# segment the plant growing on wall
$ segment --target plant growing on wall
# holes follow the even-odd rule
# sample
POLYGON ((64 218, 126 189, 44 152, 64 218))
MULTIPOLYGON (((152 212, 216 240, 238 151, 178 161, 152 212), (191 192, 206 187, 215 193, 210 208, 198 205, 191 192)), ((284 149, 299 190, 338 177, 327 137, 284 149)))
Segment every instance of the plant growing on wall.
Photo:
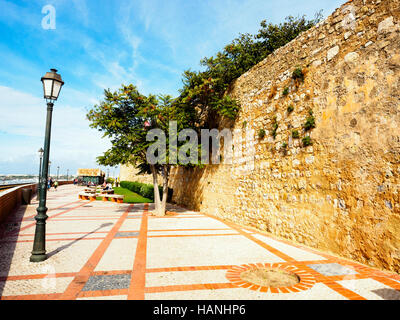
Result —
POLYGON ((289 88, 287 87, 285 87, 282 94, 284 95, 282 96, 287 96, 289 93, 289 88))
MULTIPOLYGON (((182 104, 184 109, 193 113, 192 123, 198 128, 215 128, 222 116, 229 119, 235 119, 240 107, 239 103, 228 95, 227 91, 233 81, 242 75, 277 49, 285 45, 297 37, 300 33, 309 29, 322 19, 322 15, 319 11, 314 19, 308 20, 304 16, 295 18, 291 16, 287 17, 283 23, 277 24, 268 23, 265 20, 261 22, 261 28, 256 35, 246 34, 241 34, 222 50, 212 57, 202 59, 200 63, 206 70, 199 72, 185 71, 183 77, 183 85, 176 103, 182 104)), ((270 95, 270 99, 277 95, 273 86, 270 95)))
POLYGON ((298 131, 299 130, 293 130, 292 133, 292 137, 295 139, 299 139, 300 135, 298 131))
POLYGON ((288 114, 290 114, 294 111, 294 107, 292 104, 288 106, 287 109, 288 114))
POLYGON ((272 121, 272 129, 271 134, 275 140, 277 134, 277 130, 279 126, 277 122, 277 118, 275 115, 272 121))
POLYGON ((293 71, 292 75, 292 79, 294 80, 296 84, 304 82, 304 78, 305 76, 303 71, 302 68, 298 67, 293 71))
POLYGON ((308 136, 307 136, 303 138, 302 141, 304 147, 306 147, 312 145, 312 142, 310 137, 308 136))
POLYGON ((315 122, 315 117, 313 116, 313 112, 310 108, 309 113, 309 114, 306 120, 306 122, 303 127, 304 127, 305 131, 309 131, 314 128, 316 127, 315 122))
POLYGON ((259 128, 258 135, 259 139, 263 139, 265 137, 266 133, 266 132, 262 127, 260 130, 259 128))
POLYGON ((286 155, 288 150, 287 151, 288 147, 288 144, 285 142, 284 142, 281 147, 281 151, 282 150, 284 155, 286 155))

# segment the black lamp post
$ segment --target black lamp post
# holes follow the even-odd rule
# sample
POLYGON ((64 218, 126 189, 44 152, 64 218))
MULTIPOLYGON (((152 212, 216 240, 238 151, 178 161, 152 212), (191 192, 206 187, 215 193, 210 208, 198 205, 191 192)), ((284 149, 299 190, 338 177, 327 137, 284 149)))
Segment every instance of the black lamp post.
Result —
POLYGON ((59 168, 61 167, 57 166, 57 182, 59 179, 59 168))
POLYGON ((42 163, 43 153, 44 151, 41 147, 38 151, 40 162, 39 168, 38 185, 37 196, 37 200, 39 200, 39 189, 41 178, 41 173, 42 163))
POLYGON ((39 206, 37 209, 38 214, 35 216, 36 224, 35 234, 32 253, 30 260, 32 262, 40 262, 46 260, 47 258, 45 247, 45 228, 47 216, 46 214, 47 210, 46 203, 47 189, 46 187, 48 178, 49 166, 50 139, 51 135, 51 130, 52 114, 54 103, 57 99, 64 83, 61 78, 56 69, 51 69, 51 71, 46 73, 44 77, 40 78, 43 84, 44 96, 47 103, 47 115, 45 137, 44 146, 43 165, 39 187, 39 206))

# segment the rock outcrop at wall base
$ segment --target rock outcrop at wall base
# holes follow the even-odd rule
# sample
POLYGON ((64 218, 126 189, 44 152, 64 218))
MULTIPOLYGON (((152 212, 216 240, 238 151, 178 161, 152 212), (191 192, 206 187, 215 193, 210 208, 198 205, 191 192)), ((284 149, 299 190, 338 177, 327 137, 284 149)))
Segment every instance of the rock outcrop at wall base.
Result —
POLYGON ((400 272, 400 43, 400 0, 355 0, 346 3, 325 20, 275 52, 238 79, 233 86, 231 93, 243 106, 233 129, 244 131, 254 129, 254 144, 242 145, 246 157, 230 165, 211 165, 201 169, 179 168, 173 171, 171 185, 174 190, 174 201, 185 206, 266 231, 282 237, 384 269, 400 272), (316 126, 305 132, 304 126, 309 117, 316 126), (292 76, 295 69, 304 75, 304 82, 292 76), (257 135, 260 128, 267 133, 261 140, 257 135), (273 138, 273 123, 279 124, 273 138))

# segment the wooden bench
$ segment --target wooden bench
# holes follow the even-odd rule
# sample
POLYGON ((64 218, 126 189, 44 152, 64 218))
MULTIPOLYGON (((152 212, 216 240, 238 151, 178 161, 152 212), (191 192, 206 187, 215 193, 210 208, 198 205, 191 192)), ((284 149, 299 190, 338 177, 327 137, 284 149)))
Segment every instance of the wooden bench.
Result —
POLYGON ((106 193, 113 194, 114 193, 114 189, 110 189, 106 190, 104 189, 100 189, 100 193, 106 193))
POLYGON ((102 197, 102 201, 109 201, 109 199, 113 202, 119 203, 123 203, 124 199, 124 195, 105 194, 101 194, 98 196, 102 197))
POLYGON ((104 194, 96 194, 84 192, 82 192, 78 194, 79 199, 84 200, 88 200, 95 201, 97 197, 101 197, 103 201, 107 201, 111 200, 113 202, 119 203, 123 203, 124 199, 124 195, 104 194))
POLYGON ((94 201, 96 200, 96 196, 95 192, 94 194, 92 193, 82 192, 78 194, 79 199, 85 200, 89 200, 94 201))

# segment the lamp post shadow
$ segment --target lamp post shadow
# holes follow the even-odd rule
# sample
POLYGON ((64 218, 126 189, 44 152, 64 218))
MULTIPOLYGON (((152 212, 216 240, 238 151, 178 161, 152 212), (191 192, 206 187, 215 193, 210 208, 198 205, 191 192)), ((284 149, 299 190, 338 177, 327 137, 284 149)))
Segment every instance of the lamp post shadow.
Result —
POLYGON ((103 228, 114 224, 112 223, 106 223, 104 224, 103 224, 94 230, 78 238, 73 241, 58 248, 52 251, 47 254, 47 258, 49 258, 54 255, 60 252, 61 251, 66 249, 73 245, 75 243, 94 233, 103 228))

